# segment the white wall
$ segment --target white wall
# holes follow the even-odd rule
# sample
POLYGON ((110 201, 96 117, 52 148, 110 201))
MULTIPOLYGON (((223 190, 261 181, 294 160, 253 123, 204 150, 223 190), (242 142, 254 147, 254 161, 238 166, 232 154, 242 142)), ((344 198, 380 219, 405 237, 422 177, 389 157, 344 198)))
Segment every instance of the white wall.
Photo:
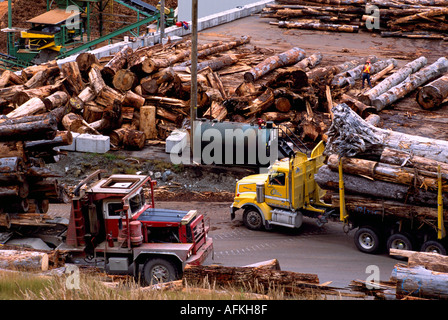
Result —
MULTIPOLYGON (((245 5, 257 2, 258 0, 198 0, 198 17, 200 18, 223 11, 236 8, 236 7, 245 5)), ((191 12, 192 0, 178 0, 178 21, 191 21, 191 12)))

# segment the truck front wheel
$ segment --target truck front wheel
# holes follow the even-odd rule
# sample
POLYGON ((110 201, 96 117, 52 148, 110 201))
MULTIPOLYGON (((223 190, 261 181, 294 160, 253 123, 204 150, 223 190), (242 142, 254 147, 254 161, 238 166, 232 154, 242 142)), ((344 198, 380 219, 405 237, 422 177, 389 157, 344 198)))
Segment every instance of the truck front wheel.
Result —
POLYGON ((148 285, 177 280, 178 276, 177 268, 174 264, 167 260, 162 258, 151 258, 146 261, 143 267, 142 276, 144 283, 148 285))
POLYGON ((253 208, 248 208, 244 211, 243 218, 243 222, 245 226, 249 229, 254 230, 261 230, 263 227, 263 220, 261 215, 259 211, 253 208))
POLYGON ((380 238, 378 232, 374 228, 368 227, 360 227, 356 232, 354 236, 355 245, 361 252, 370 253, 374 253, 378 251, 380 247, 380 238))

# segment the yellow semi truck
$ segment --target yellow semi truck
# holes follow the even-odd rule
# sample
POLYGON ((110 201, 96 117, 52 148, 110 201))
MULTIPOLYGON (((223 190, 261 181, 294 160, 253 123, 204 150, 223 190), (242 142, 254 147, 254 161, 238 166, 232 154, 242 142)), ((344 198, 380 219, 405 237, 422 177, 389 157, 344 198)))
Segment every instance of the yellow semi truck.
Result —
POLYGON ((297 151, 289 157, 277 161, 269 167, 268 173, 251 175, 239 180, 236 185, 234 201, 231 206, 231 220, 235 218, 236 211, 243 209, 243 221, 246 227, 253 230, 270 229, 273 224, 292 228, 299 228, 302 224, 303 216, 316 218, 319 226, 327 222, 327 218, 335 211, 331 206, 320 201, 324 193, 314 181, 314 175, 324 162, 324 145, 321 141, 312 151, 309 157, 305 154, 297 151))

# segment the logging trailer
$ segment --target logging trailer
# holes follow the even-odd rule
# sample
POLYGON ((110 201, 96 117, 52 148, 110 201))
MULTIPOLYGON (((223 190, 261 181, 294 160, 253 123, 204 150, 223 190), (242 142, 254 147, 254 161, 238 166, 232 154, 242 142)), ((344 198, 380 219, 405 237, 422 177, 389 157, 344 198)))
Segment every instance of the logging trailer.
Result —
POLYGON ((102 169, 91 174, 78 184, 74 191, 69 222, 64 224, 60 221, 52 220, 32 226, 10 224, 9 228, 0 226, 0 243, 10 246, 32 244, 31 240, 41 239, 49 248, 67 254, 67 262, 103 267, 106 272, 113 274, 129 274, 141 279, 146 284, 170 281, 180 278, 186 264, 199 265, 213 252, 213 240, 208 237, 209 221, 195 210, 185 211, 154 208, 153 188, 156 182, 148 176, 138 175, 112 175, 107 178, 101 178, 102 169), (146 190, 150 190, 150 200, 146 194, 146 190))

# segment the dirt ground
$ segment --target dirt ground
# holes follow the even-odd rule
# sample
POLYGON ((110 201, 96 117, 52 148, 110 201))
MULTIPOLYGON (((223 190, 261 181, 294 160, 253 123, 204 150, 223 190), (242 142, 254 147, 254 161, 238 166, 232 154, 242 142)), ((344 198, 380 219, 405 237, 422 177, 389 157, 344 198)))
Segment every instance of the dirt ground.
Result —
MULTIPOLYGON (((89 174, 99 169, 107 170, 104 176, 112 174, 135 174, 150 175, 157 183, 155 187, 155 201, 169 201, 173 200, 180 201, 232 201, 235 187, 236 180, 256 171, 252 169, 206 166, 195 166, 173 165, 170 161, 132 156, 129 152, 116 151, 103 154, 99 154, 75 152, 69 152, 67 156, 61 156, 59 161, 53 164, 47 164, 48 168, 59 174, 58 181, 66 186, 67 190, 71 191, 77 184, 89 174)), ((162 155, 164 151, 159 151, 162 155)))

